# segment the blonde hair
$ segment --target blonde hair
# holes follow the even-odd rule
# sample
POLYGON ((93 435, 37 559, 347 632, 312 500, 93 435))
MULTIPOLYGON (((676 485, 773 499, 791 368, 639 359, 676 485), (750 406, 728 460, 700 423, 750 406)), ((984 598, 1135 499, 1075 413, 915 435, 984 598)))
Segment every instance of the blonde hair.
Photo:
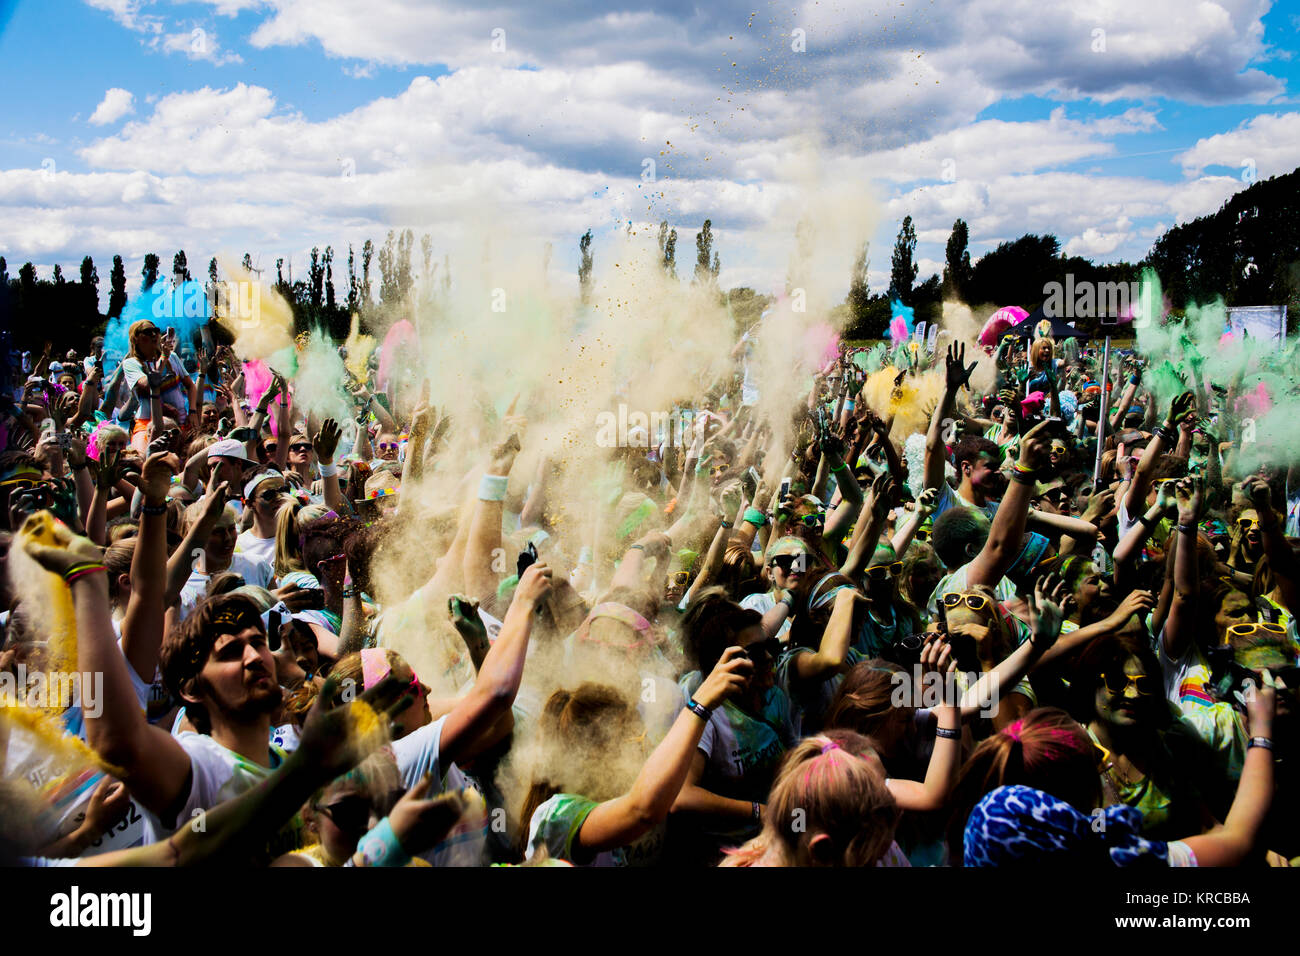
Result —
POLYGON ((273 569, 277 578, 299 571, 306 570, 302 559, 301 548, 301 529, 304 524, 328 513, 330 509, 324 505, 310 505, 302 506, 294 504, 282 506, 277 515, 276 524, 274 563, 273 569))
POLYGON ((869 739, 850 731, 837 730, 807 738, 786 753, 765 807, 763 831, 754 842, 777 855, 785 866, 871 866, 878 862, 891 848, 901 811, 886 784, 884 770, 869 739), (812 840, 822 835, 830 841, 814 853, 812 840))

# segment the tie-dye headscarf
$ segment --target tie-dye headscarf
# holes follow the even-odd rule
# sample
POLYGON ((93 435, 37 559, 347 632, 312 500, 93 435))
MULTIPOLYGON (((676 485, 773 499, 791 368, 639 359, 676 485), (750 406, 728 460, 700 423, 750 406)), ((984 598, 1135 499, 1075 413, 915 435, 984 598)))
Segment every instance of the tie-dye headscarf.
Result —
POLYGON ((1001 786, 984 797, 971 812, 964 834, 964 865, 970 867, 1096 861, 1104 852, 1115 866, 1168 865, 1168 848, 1165 842, 1149 841, 1141 836, 1142 814, 1136 808, 1121 804, 1085 815, 1066 802, 1044 792, 1023 785, 1001 786))

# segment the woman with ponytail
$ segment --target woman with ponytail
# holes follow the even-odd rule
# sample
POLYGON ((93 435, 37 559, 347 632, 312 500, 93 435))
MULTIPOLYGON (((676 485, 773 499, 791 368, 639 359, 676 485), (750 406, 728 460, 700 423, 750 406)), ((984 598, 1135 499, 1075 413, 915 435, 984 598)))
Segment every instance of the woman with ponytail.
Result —
POLYGON ((835 730, 803 740, 785 756, 764 812, 762 833, 743 846, 729 852, 721 867, 857 866, 908 866, 907 860, 893 840, 901 812, 887 783, 883 767, 868 739, 851 731, 835 730))

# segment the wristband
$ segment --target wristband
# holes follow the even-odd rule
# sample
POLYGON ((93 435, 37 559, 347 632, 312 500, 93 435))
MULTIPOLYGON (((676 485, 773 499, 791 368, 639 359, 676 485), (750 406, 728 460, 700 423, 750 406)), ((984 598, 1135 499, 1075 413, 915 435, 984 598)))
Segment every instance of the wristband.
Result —
POLYGON ((1023 485, 1032 486, 1036 485, 1037 481, 1034 473, 1021 470, 1018 465, 1012 472, 1010 477, 1012 481, 1023 485))
POLYGON ((1152 428, 1153 434, 1162 439, 1167 444, 1172 444, 1176 443, 1176 436, 1170 427, 1166 425, 1158 425, 1152 428))
POLYGON ((753 525, 760 528, 766 525, 768 519, 764 513, 756 508, 751 507, 746 509, 742 520, 753 525))
POLYGON ((789 611, 793 612, 793 599, 790 594, 786 593, 776 604, 784 604, 789 611))
POLYGON ((945 739, 959 740, 961 737, 961 730, 937 727, 935 731, 936 736, 945 739))
POLYGON ((167 511, 167 505, 165 504, 152 505, 144 504, 141 508, 141 513, 147 515, 164 515, 167 511))
POLYGON ((356 853, 360 855, 367 866, 402 867, 412 860, 410 856, 401 846, 391 826, 390 820, 387 816, 381 823, 362 838, 358 845, 356 853))
POLYGON ((480 480, 478 499, 482 501, 503 501, 506 495, 508 483, 508 476, 485 475, 480 480))
POLYGON ((1248 749, 1257 747, 1271 751, 1275 750, 1271 738, 1257 736, 1251 737, 1248 743, 1248 749))
POLYGON ((851 411, 855 410, 855 402, 851 399, 847 399, 844 406, 846 410, 851 411))
POLYGON ((688 700, 685 708, 697 716, 706 721, 710 720, 711 715, 711 711, 703 705, 699 703, 693 697, 688 700))
POLYGON ((756 801, 752 801, 752 819, 756 822, 761 822, 762 818, 762 804, 756 801))
POLYGON ((1155 525, 1155 521, 1151 519, 1143 512, 1137 519, 1138 523, 1150 531, 1155 525))
POLYGON ((644 545, 637 543, 629 546, 628 550, 640 550, 645 553, 646 549, 644 545))
POLYGON ((724 519, 720 522, 722 528, 727 529, 731 529, 733 525, 724 519))
POLYGON ((1178 532, 1195 535, 1198 533, 1196 525, 1185 525, 1180 523, 1176 527, 1178 532))
POLYGON ((830 470, 833 473, 837 473, 841 471, 846 470, 849 466, 844 462, 842 460, 838 466, 832 466, 830 470))
POLYGON ((64 572, 63 577, 65 583, 70 584, 80 577, 97 572, 106 571, 106 567, 104 564, 95 562, 88 562, 76 565, 64 572))
POLYGON ((322 478, 336 477, 339 472, 338 466, 332 463, 318 463, 319 470, 322 478))

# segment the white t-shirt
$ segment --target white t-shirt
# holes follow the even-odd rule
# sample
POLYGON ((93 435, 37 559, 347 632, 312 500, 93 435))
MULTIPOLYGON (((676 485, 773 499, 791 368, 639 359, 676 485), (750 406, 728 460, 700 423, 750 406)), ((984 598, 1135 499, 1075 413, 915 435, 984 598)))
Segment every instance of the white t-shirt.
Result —
MULTIPOLYGON (((178 356, 174 352, 168 357, 166 370, 161 389, 161 402, 175 406, 184 415, 188 414, 188 399, 181 384, 187 374, 178 356)), ((135 390, 142 381, 147 383, 148 378, 140 359, 128 356, 122 363, 124 382, 132 394, 139 395, 135 390)), ((141 400, 135 416, 138 421, 149 421, 151 416, 151 404, 147 401, 141 400)))
MULTIPOLYGON (((739 602, 741 607, 754 610, 764 616, 775 607, 777 602, 770 592, 761 592, 748 595, 739 602)), ((786 619, 782 624, 776 635, 780 639, 784 641, 788 639, 788 635, 791 625, 791 620, 788 615, 786 619)))
MULTIPOLYGON (((440 761, 440 737, 448 716, 444 716, 393 742, 391 748, 404 784, 408 788, 414 786, 428 772, 438 781, 437 790, 428 796, 472 786, 465 774, 453 763, 444 769, 440 761)), ((434 866, 480 866, 486 864, 486 844, 488 829, 486 809, 480 803, 481 812, 462 818, 443 841, 420 856, 434 866)))
MULTIPOLYGON (((271 565, 264 561, 255 560, 250 555, 237 553, 232 555, 231 564, 228 570, 241 576, 247 584, 256 585, 269 590, 272 586, 273 575, 271 565)), ((183 621, 207 595, 212 575, 195 569, 182 589, 180 597, 180 617, 183 621)))
POLYGON ((1248 738, 1242 717, 1230 704, 1216 700, 1210 689, 1211 671, 1208 661, 1199 647, 1192 642, 1178 660, 1172 659, 1166 654, 1162 632, 1156 641, 1156 652, 1163 674, 1166 697, 1173 703, 1185 721, 1191 725, 1204 742, 1214 750, 1230 779, 1239 779, 1244 761, 1248 738))
POLYGON ((245 555, 257 561, 263 562, 269 566, 274 565, 274 560, 276 541, 276 537, 264 538, 256 536, 255 529, 250 528, 237 536, 236 549, 236 554, 245 555))
MULTIPOLYGON (((191 759, 190 788, 174 820, 163 821, 155 814, 146 810, 144 816, 145 843, 153 843, 164 839, 181 826, 202 816, 195 811, 206 811, 227 800, 239 796, 270 776, 285 758, 285 752, 272 744, 270 750, 272 767, 264 767, 226 748, 209 736, 190 732, 183 732, 173 737, 191 759)), ((271 859, 297 849, 301 844, 301 819, 295 815, 272 839, 267 848, 271 859)))
POLYGON ((936 521, 945 512, 951 508, 960 506, 972 508, 982 512, 991 520, 996 514, 998 502, 990 501, 981 507, 967 500, 948 484, 947 480, 942 480, 937 491, 936 507, 929 520, 936 521))

